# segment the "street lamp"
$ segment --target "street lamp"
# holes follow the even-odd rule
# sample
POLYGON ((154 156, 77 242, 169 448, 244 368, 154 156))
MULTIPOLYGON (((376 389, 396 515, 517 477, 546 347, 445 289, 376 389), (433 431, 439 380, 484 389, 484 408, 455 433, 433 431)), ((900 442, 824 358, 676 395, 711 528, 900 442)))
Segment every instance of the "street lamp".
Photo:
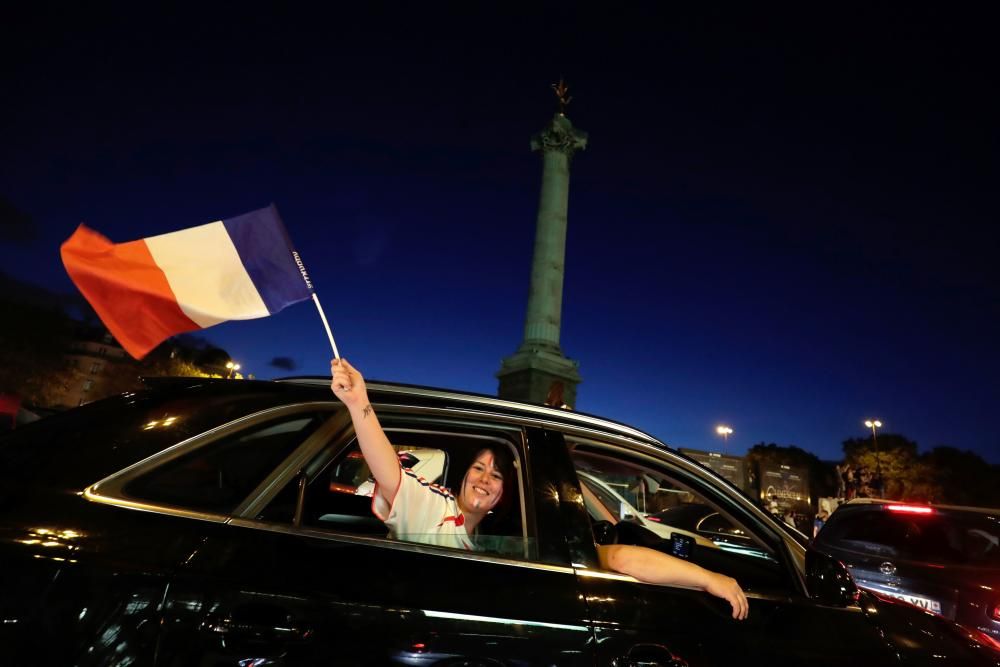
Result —
POLYGON ((240 364, 230 361, 226 363, 226 367, 229 371, 227 379, 232 379, 234 372, 237 371, 241 368, 240 364))
POLYGON ((731 427, 723 425, 716 426, 716 433, 724 437, 724 453, 727 453, 728 436, 733 433, 733 429, 731 427))
POLYGON ((871 429, 873 437, 873 442, 876 458, 876 476, 878 480, 879 487, 881 492, 882 481, 882 477, 880 465, 880 458, 876 434, 876 429, 882 427, 882 422, 876 419, 874 420, 866 420, 864 423, 865 426, 871 429))

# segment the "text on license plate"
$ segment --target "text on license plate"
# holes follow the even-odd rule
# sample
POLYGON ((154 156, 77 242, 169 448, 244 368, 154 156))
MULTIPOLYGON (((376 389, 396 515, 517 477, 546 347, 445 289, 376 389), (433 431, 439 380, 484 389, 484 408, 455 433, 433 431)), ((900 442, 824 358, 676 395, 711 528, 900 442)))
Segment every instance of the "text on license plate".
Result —
POLYGON ((930 599, 918 596, 900 593, 895 593, 882 591, 882 593, 894 598, 904 601, 928 611, 940 614, 942 610, 940 602, 930 599))

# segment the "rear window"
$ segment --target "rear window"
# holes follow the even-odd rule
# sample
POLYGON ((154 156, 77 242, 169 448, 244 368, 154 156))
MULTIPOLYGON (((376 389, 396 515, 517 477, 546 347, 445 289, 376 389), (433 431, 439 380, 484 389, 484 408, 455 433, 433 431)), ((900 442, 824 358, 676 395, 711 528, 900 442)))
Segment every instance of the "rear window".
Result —
POLYGON ((219 513, 228 513, 242 500, 323 422, 325 416, 319 413, 287 416, 234 434, 198 448, 194 451, 159 466, 125 485, 124 494, 130 498, 219 513))
POLYGON ((224 387, 209 386, 184 389, 153 390, 109 398, 51 416, 16 430, 0 440, 0 475, 6 479, 5 486, 15 485, 81 488, 179 442, 210 429, 259 410, 284 403, 275 392, 255 391, 250 387, 229 390, 224 387))
POLYGON ((840 517, 834 516, 820 535, 821 541, 827 544, 874 554, 936 563, 1000 567, 1000 515, 937 512, 929 515, 908 514, 879 509, 844 514, 840 517))

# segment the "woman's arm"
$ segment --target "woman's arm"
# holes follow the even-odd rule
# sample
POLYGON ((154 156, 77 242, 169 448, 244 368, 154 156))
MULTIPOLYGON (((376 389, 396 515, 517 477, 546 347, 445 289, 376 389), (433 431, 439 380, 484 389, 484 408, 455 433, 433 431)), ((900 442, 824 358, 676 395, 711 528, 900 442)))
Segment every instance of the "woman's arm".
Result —
POLYGON ((628 575, 647 583, 680 585, 698 588, 728 601, 733 608, 733 618, 741 620, 746 618, 749 610, 746 596, 735 579, 707 570, 689 562, 646 547, 627 545, 597 545, 598 555, 602 568, 628 575))
POLYGON ((332 391, 348 408, 362 453, 377 484, 379 494, 391 505, 399 486, 401 472, 398 456, 387 438, 369 401, 364 380, 360 373, 349 364, 346 359, 331 360, 332 391))

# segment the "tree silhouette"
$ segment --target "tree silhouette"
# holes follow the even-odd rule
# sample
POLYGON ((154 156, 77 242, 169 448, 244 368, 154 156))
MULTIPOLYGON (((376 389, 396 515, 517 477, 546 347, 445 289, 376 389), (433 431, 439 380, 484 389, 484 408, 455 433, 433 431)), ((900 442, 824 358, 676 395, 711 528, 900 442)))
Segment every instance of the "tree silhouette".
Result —
POLYGON ((959 450, 949 446, 939 446, 922 456, 922 461, 934 474, 943 492, 942 500, 951 504, 996 507, 1000 504, 1000 473, 996 467, 990 465, 978 455, 972 452, 959 450))
POLYGON ((843 442, 843 448, 846 464, 856 468, 865 468, 873 474, 881 473, 883 484, 883 497, 890 499, 905 499, 917 501, 928 501, 941 498, 941 489, 937 484, 932 471, 920 461, 917 450, 917 443, 897 434, 885 433, 878 436, 877 451, 871 437, 850 438, 843 442))
POLYGON ((4 324, 0 329, 0 392, 19 395, 26 404, 48 406, 55 404, 58 398, 76 379, 76 375, 63 354, 68 348, 73 332, 73 322, 57 309, 26 303, 4 301, 1 306, 5 312, 4 324))

